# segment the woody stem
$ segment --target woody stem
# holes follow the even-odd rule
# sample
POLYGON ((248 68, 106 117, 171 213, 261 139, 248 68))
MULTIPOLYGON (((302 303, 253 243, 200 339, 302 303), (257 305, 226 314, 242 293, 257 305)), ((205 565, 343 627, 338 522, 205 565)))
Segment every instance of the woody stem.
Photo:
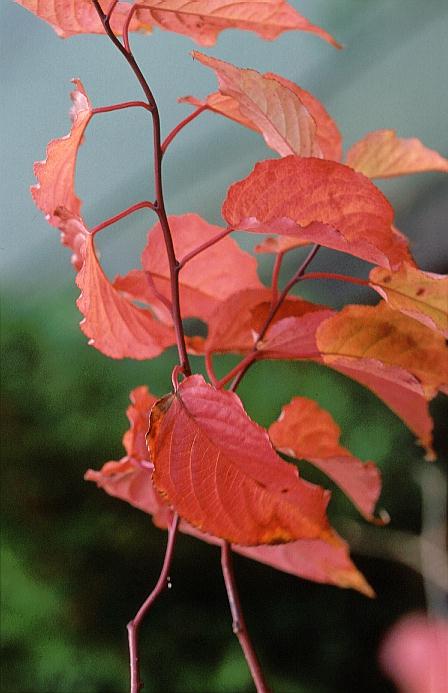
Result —
POLYGON ((234 574, 231 548, 229 542, 223 542, 221 550, 221 563, 223 576, 227 592, 228 598, 233 624, 233 631, 238 639, 246 660, 258 693, 269 693, 270 690, 266 682, 253 646, 246 627, 234 574))
POLYGON ((139 609, 136 615, 127 625, 131 676, 131 686, 130 693, 139 693, 143 685, 140 676, 140 670, 138 646, 138 636, 141 623, 149 610, 157 598, 167 588, 169 574, 174 552, 175 542, 177 534, 179 522, 179 516, 175 513, 169 529, 167 545, 162 569, 155 587, 139 609))
MULTIPOLYGON (((275 302, 272 303, 267 317, 261 328, 256 341, 253 346, 252 350, 240 363, 233 371, 238 371, 229 389, 235 391, 242 379, 256 359, 257 355, 258 346, 266 334, 274 318, 291 289, 297 282, 301 280, 307 269, 321 246, 319 244, 315 244, 295 273, 287 283, 275 302)), ((221 380, 228 381, 228 377, 226 376, 221 380)))
POLYGON ((162 156, 160 117, 156 101, 150 88, 129 46, 128 40, 124 46, 111 29, 110 22, 111 10, 105 15, 98 0, 92 0, 107 35, 126 60, 137 79, 145 95, 153 122, 153 143, 154 151, 153 160, 155 195, 154 210, 159 218, 165 243, 170 272, 172 313, 180 364, 185 375, 191 374, 191 370, 186 347, 180 307, 179 282, 179 276, 180 266, 175 254, 173 242, 164 202, 162 174, 162 156))

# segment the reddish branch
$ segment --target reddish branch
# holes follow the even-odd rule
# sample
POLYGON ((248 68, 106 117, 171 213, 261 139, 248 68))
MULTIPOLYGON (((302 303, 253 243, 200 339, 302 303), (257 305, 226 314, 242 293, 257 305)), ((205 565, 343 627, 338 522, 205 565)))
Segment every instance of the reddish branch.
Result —
POLYGON ((142 605, 134 618, 127 624, 130 662, 131 682, 131 693, 139 693, 143 685, 140 676, 138 641, 139 628, 145 616, 157 598, 167 587, 169 580, 169 575, 172 561, 179 522, 179 516, 175 514, 168 532, 168 538, 166 551, 162 568, 159 578, 153 590, 142 605))
MULTIPOLYGON (((163 145, 161 143, 160 119, 157 104, 150 88, 142 72, 133 55, 129 44, 128 33, 132 16, 139 6, 132 5, 123 30, 123 44, 119 40, 110 27, 110 18, 118 0, 112 0, 106 15, 103 11, 98 0, 92 0, 108 36, 126 60, 137 78, 147 100, 147 108, 151 113, 153 124, 154 170, 155 202, 150 204, 158 216, 162 228, 170 270, 171 298, 171 310, 175 331, 180 364, 173 371, 173 386, 176 390, 179 374, 190 375, 191 371, 186 347, 181 315, 179 289, 179 273, 183 266, 196 255, 220 240, 232 230, 227 229, 187 255, 179 262, 176 257, 170 228, 165 208, 162 178, 162 160, 164 151, 180 130, 204 109, 199 109, 176 127, 168 136, 163 145)), ((138 640, 139 626, 159 594, 165 589, 173 554, 179 518, 176 513, 169 531, 168 542, 161 574, 155 587, 138 612, 136 616, 128 625, 131 678, 131 693, 139 693, 142 686, 139 669, 138 640)), ((222 568, 233 618, 234 630, 239 640, 257 689, 258 693, 269 693, 243 620, 240 603, 232 568, 230 546, 225 542, 222 552, 222 568)))
POLYGON ((117 222, 138 210, 145 208, 148 208, 154 211, 154 204, 148 201, 143 201, 133 205, 114 216, 102 222, 96 226, 91 230, 91 234, 94 235, 105 228, 117 222))
POLYGON ((163 142, 161 146, 163 155, 166 150, 170 144, 180 131, 188 124, 199 116, 203 112, 209 108, 206 106, 199 107, 188 116, 179 123, 168 135, 163 142))
MULTIPOLYGON (((276 300, 272 302, 268 315, 253 346, 252 350, 240 363, 218 382, 218 386, 222 387, 234 377, 230 390, 235 391, 245 374, 258 357, 258 344, 262 341, 274 318, 292 287, 303 278, 308 267, 314 258, 321 246, 316 243, 308 254, 303 262, 278 296, 276 300)), ((281 260, 274 265, 274 271, 277 275, 274 282, 278 283, 278 277, 281 260)))
POLYGON ((115 0, 110 6, 107 14, 104 13, 98 0, 92 0, 100 18, 106 33, 128 63, 136 77, 145 95, 152 118, 153 124, 154 170, 155 201, 154 208, 159 218, 164 238, 169 263, 172 304, 172 314, 180 363, 185 374, 189 375, 191 371, 185 341, 180 308, 179 283, 179 275, 180 267, 175 254, 173 242, 164 202, 162 175, 162 156, 160 118, 157 105, 152 92, 130 48, 128 38, 128 29, 133 13, 137 10, 137 5, 132 6, 123 31, 124 44, 122 44, 110 27, 110 19, 116 4, 115 0))
POLYGON ((243 651, 258 693, 269 693, 270 689, 265 681, 260 665, 249 637, 242 611, 240 600, 235 580, 233 568, 232 554, 230 546, 228 542, 224 542, 221 551, 221 559, 222 571, 227 592, 233 623, 233 631, 237 637, 243 651))

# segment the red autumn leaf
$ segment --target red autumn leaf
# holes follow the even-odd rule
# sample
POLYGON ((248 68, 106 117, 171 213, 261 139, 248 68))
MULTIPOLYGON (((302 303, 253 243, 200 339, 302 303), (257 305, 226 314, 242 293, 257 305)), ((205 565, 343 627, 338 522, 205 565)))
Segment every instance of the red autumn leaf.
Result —
MULTIPOLYGON (((148 391, 146 387, 139 387, 132 391, 130 396, 132 403, 127 412, 132 427, 125 434, 123 441, 127 455, 118 462, 107 462, 99 472, 90 470, 85 474, 86 479, 96 482, 98 486, 111 495, 119 498, 150 514, 158 527, 166 529, 172 520, 172 511, 163 501, 153 486, 148 469, 151 465, 145 439, 150 411, 155 399, 148 391)), ((373 596, 373 591, 350 560, 347 544, 339 537, 339 546, 333 546, 321 540, 301 540, 284 545, 250 547, 232 546, 233 550, 240 554, 302 578, 358 590, 368 596, 373 596)), ((211 544, 220 545, 221 540, 201 532, 182 520, 180 524, 180 531, 211 544)))
POLYGON ((316 123, 298 95, 290 89, 271 77, 266 77, 255 70, 238 68, 231 64, 194 51, 192 56, 204 65, 214 70, 217 76, 221 94, 235 101, 244 120, 250 121, 263 136, 267 144, 282 156, 293 154, 304 156, 321 156, 321 149, 316 140, 316 123))
MULTIPOLYGON (((252 349, 260 331, 269 313, 272 296, 271 290, 263 288, 258 290, 248 289, 232 294, 208 320, 209 331, 204 346, 206 352, 224 353, 228 352, 239 353, 246 353, 252 349)), ((323 306, 290 296, 283 303, 274 318, 270 330, 274 330, 276 322, 292 316, 300 316, 322 310, 323 306)))
POLYGON ((273 40, 286 31, 296 30, 313 33, 337 47, 340 46, 326 31, 311 23, 283 0, 141 0, 140 4, 148 9, 152 22, 160 28, 189 36, 198 43, 207 46, 214 45, 220 32, 226 29, 237 29, 253 31, 266 40, 273 40))
POLYGON ((231 185, 222 209, 223 217, 231 228, 267 233, 277 233, 291 236, 350 254, 383 267, 389 268, 397 266, 408 257, 407 245, 404 239, 392 230, 393 210, 383 194, 364 176, 339 163, 315 158, 287 157, 276 160, 270 160, 258 163, 248 177, 231 185))
POLYGON ((319 352, 316 341, 316 332, 319 326, 334 315, 334 311, 328 310, 319 310, 314 312, 309 312, 299 317, 288 317, 278 321, 269 329, 265 338, 259 345, 258 351, 262 354, 263 358, 278 359, 314 359, 319 358, 319 352))
POLYGON ((234 543, 245 545, 283 543, 301 538, 318 538, 338 545, 325 516, 330 494, 323 489, 299 479, 296 467, 285 462, 274 452, 266 431, 249 419, 239 398, 232 392, 215 390, 205 382, 202 376, 196 375, 185 379, 175 394, 164 397, 151 410, 148 444, 154 468, 153 482, 166 501, 188 522, 202 531, 234 543))
POLYGON ((437 152, 428 148, 417 138, 406 139, 397 137, 395 130, 383 130, 370 132, 348 150, 346 158, 346 164, 359 171, 371 178, 384 178, 411 174, 428 171, 435 171, 448 172, 448 161, 437 152))
POLYGON ((276 449, 292 457, 308 460, 322 471, 338 485, 353 502, 367 519, 372 520, 374 511, 381 489, 381 478, 377 468, 373 462, 362 462, 339 444, 340 429, 329 413, 323 409, 313 400, 303 397, 295 397, 290 403, 282 408, 282 412, 278 420, 270 426, 268 431, 271 441, 276 449))
POLYGON ((82 144, 86 128, 92 116, 92 108, 81 81, 74 79, 75 89, 71 94, 73 105, 71 111, 72 125, 70 133, 64 137, 51 141, 47 148, 47 158, 43 161, 35 163, 34 170, 38 183, 31 188, 33 198, 37 206, 45 215, 50 224, 59 227, 59 219, 55 212, 60 206, 70 211, 73 216, 80 216, 81 201, 76 195, 74 189, 76 160, 79 146, 82 144))
POLYGON ((433 422, 429 412, 428 401, 421 383, 417 378, 406 370, 396 366, 389 366, 376 359, 363 358, 357 359, 341 357, 326 364, 333 369, 354 380, 369 389, 389 407, 408 427, 417 437, 419 442, 426 450, 426 456, 428 460, 434 460, 435 456, 432 446, 432 438, 433 422))
MULTIPOLYGON (((206 321, 216 308, 232 294, 244 288, 257 289, 262 287, 257 274, 257 264, 255 258, 240 248, 232 238, 226 236, 217 243, 211 246, 189 261, 179 274, 182 317, 198 317, 206 321)), ((167 298, 171 299, 170 271, 161 226, 157 224, 149 231, 147 244, 142 255, 143 272, 133 271, 124 277, 118 277, 114 283, 115 287, 127 292, 130 296, 150 304, 154 304, 154 294, 144 272, 150 272, 155 289, 167 298)), ((198 247, 223 231, 222 228, 210 224, 196 214, 186 214, 179 216, 170 216, 169 221, 176 255, 180 260, 198 247)))
POLYGON ((448 276, 425 272, 404 263, 395 273, 381 268, 374 268, 370 273, 369 278, 371 286, 388 302, 391 308, 398 310, 421 322, 430 328, 438 330, 446 337, 448 337, 448 276))
POLYGON ((141 386, 133 390, 130 394, 131 404, 126 411, 130 424, 130 429, 124 434, 123 445, 127 454, 119 461, 106 462, 100 471, 88 470, 85 475, 85 479, 96 483, 99 488, 103 488, 109 495, 117 497, 152 515, 154 523, 161 528, 165 528, 172 514, 168 506, 162 503, 153 486, 151 478, 152 466, 150 462, 145 440, 145 436, 149 425, 149 416, 150 410, 156 399, 148 390, 146 386, 141 386))
MULTIPOLYGON (((91 0, 73 0, 69 3, 64 0, 16 0, 16 2, 49 24, 61 38, 66 38, 74 35, 88 33, 101 34, 105 32, 97 12, 91 0)), ((116 34, 121 34, 125 20, 133 3, 118 2, 112 14, 111 27, 116 34)), ((145 20, 149 14, 138 12, 131 21, 130 31, 150 31, 151 27, 145 20)))
POLYGON ((173 329, 157 320, 150 312, 137 307, 130 302, 114 288, 105 275, 97 259, 92 235, 86 231, 83 266, 77 276, 76 281, 81 293, 77 301, 77 305, 84 318, 80 325, 83 332, 90 339, 89 343, 106 355, 113 358, 149 359, 158 355, 175 342, 173 329))

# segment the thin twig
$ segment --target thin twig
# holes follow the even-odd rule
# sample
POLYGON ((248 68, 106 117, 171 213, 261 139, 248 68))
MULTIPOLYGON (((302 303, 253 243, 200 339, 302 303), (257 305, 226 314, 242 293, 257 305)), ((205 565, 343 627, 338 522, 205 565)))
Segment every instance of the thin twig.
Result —
POLYGON ((270 690, 266 682, 253 646, 248 633, 243 615, 238 591, 234 575, 231 549, 228 542, 223 542, 221 550, 221 566, 233 622, 233 631, 237 637, 244 654, 256 687, 257 693, 269 693, 270 690))
MULTIPOLYGON (((237 373, 229 389, 235 391, 242 379, 256 359, 258 351, 258 346, 264 337, 280 307, 291 289, 304 275, 309 265, 319 250, 321 246, 316 243, 308 254, 303 262, 295 273, 288 282, 278 297, 275 303, 271 304, 270 310, 266 319, 262 326, 251 352, 230 372, 237 373)), ((221 381, 228 381, 228 373, 221 381)))
POLYGON ((117 222, 138 210, 145 208, 148 208, 154 211, 154 204, 148 201, 143 201, 133 205, 114 216, 107 219, 96 226, 91 230, 91 234, 94 235, 105 228, 117 222))
POLYGON ((150 111, 150 109, 147 103, 142 101, 132 101, 128 102, 124 102, 108 106, 98 107, 92 109, 92 115, 95 115, 129 108, 140 107, 145 109, 150 111))
POLYGON ((271 288, 272 290, 272 298, 271 303, 273 306, 276 302, 278 297, 278 288, 279 276, 282 263, 284 255, 284 252, 280 252, 276 256, 272 274, 271 288))
POLYGON ((138 634, 141 623, 147 613, 157 598, 167 588, 170 569, 173 557, 175 543, 179 522, 179 516, 175 513, 168 532, 168 538, 164 561, 159 578, 154 588, 151 593, 144 602, 133 619, 127 624, 129 648, 131 679, 131 688, 130 693, 139 693, 143 685, 140 676, 139 656, 138 647, 138 634))
POLYGON ((225 229, 208 240, 184 256, 179 262, 179 271, 191 260, 198 255, 210 247, 214 245, 227 236, 232 233, 233 229, 229 228, 225 229))
POLYGON ((212 355, 209 351, 204 354, 205 366, 208 377, 213 386, 217 389, 219 388, 219 383, 217 377, 215 373, 213 364, 212 355))
POLYGON ((161 146, 163 156, 164 155, 168 147, 180 131, 188 124, 199 116, 203 112, 209 108, 205 105, 199 107, 183 120, 179 122, 167 136, 161 146))
POLYGON ((130 49, 128 42, 124 46, 114 33, 110 26, 110 20, 114 4, 106 16, 97 0, 92 0, 100 18, 106 33, 125 59, 134 73, 146 97, 153 122, 154 175, 155 197, 154 208, 158 216, 161 225, 169 263, 172 306, 172 314, 180 363, 186 375, 192 374, 186 347, 180 307, 179 280, 179 264, 176 257, 170 228, 165 207, 163 192, 162 171, 162 159, 160 118, 156 101, 152 91, 130 49))

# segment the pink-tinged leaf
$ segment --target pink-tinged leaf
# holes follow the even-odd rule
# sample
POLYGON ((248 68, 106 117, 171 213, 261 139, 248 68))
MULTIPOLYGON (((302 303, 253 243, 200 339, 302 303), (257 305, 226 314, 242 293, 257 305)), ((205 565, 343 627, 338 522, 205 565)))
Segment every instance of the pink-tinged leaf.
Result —
POLYGON ((229 190, 222 209, 223 217, 231 228, 266 233, 277 233, 291 236, 350 254, 388 269, 396 267, 409 257, 406 241, 392 230, 393 209, 384 196, 366 177, 339 163, 315 158, 289 156, 281 159, 259 162, 248 177, 232 185, 229 190))
POLYGON ((267 77, 254 70, 238 68, 228 63, 195 51, 192 56, 204 65, 214 70, 217 77, 221 94, 231 98, 237 103, 243 119, 251 121, 263 136, 267 145, 283 156, 294 154, 305 156, 321 156, 321 150, 316 140, 316 124, 313 118, 296 93, 273 78, 267 77))
POLYGON ((448 276, 425 272, 404 263, 397 271, 393 272, 380 268, 374 268, 370 273, 369 278, 371 286, 388 302, 391 308, 398 310, 421 322, 431 328, 439 331, 448 338, 448 276))
MULTIPOLYGON (((339 131, 335 123, 317 98, 291 81, 273 73, 265 73, 262 77, 270 85, 273 79, 281 86, 294 94, 310 113, 315 123, 315 137, 324 158, 339 161, 342 154, 342 139, 339 131)), ((239 105, 238 99, 218 92, 209 95, 204 101, 191 96, 180 97, 177 101, 191 104, 197 107, 205 107, 242 125, 257 132, 263 132, 251 117, 246 117, 239 105)))
POLYGON ((291 91, 298 97, 308 110, 316 124, 316 137, 324 158, 336 161, 340 161, 342 154, 342 137, 338 128, 335 122, 328 113, 322 103, 312 94, 291 81, 279 75, 272 73, 265 73, 264 78, 272 78, 291 91))
POLYGON ((152 515, 154 523, 161 528, 165 528, 169 522, 172 514, 168 506, 164 504, 154 488, 151 480, 152 466, 150 462, 145 440, 145 436, 149 426, 149 416, 150 410, 156 399, 148 390, 146 386, 141 386, 133 390, 130 394, 131 404, 126 411, 130 424, 129 430, 124 434, 123 443, 127 454, 119 461, 111 461, 104 464, 101 470, 97 471, 89 469, 85 475, 85 479, 96 483, 98 487, 103 489, 110 495, 126 501, 132 505, 152 515))
POLYGON ((353 502, 367 519, 374 520, 373 513, 381 491, 381 478, 377 468, 373 462, 362 462, 339 444, 341 430, 329 413, 323 409, 313 400, 303 397, 295 397, 289 404, 283 407, 279 419, 269 427, 269 435, 272 443, 277 450, 292 457, 308 460, 322 471, 338 485, 353 502))
POLYGON ((51 141, 47 148, 47 158, 43 161, 35 163, 34 170, 38 183, 30 189, 35 203, 45 215, 50 224, 59 227, 59 220, 55 212, 60 207, 67 209, 73 216, 80 216, 81 201, 76 195, 74 189, 76 160, 79 146, 82 144, 86 128, 92 116, 92 108, 82 84, 79 80, 73 80, 76 89, 70 94, 73 104, 71 111, 72 125, 70 132, 67 136, 51 141))
POLYGON ((166 501, 188 522, 202 531, 236 544, 250 545, 284 543, 301 538, 322 539, 338 547, 339 542, 330 528, 326 515, 329 493, 320 487, 301 481, 295 467, 283 461, 273 450, 267 432, 248 417, 239 398, 232 392, 215 390, 199 375, 186 378, 180 385, 176 393, 163 398, 152 408, 148 444, 154 466, 153 482, 166 501))
POLYGON ((84 263, 76 279, 77 285, 82 290, 76 304, 84 317, 80 327, 89 339, 89 343, 106 355, 113 358, 132 358, 140 360, 152 358, 158 355, 175 342, 173 329, 157 320, 149 311, 136 307, 116 290, 105 275, 98 261, 95 251, 93 237, 86 233, 84 252, 84 263))
POLYGON ((398 622, 386 636, 380 651, 380 662, 385 673, 393 679, 400 693, 443 693, 447 690, 448 678, 448 620, 440 618, 430 618, 423 614, 408 614, 398 622))
POLYGON ((341 540, 341 546, 334 547, 321 540, 301 540, 296 542, 275 546, 243 547, 232 547, 237 553, 270 566, 276 569, 311 581, 333 585, 343 588, 349 588, 354 589, 369 597, 375 597, 374 592, 364 577, 357 569, 350 559, 347 544, 341 540))
POLYGON ((357 360, 362 359, 376 359, 386 365, 401 368, 416 376, 422 384, 424 391, 429 398, 433 397, 441 386, 448 384, 448 350, 442 336, 398 311, 392 310, 387 304, 382 302, 376 306, 348 306, 320 326, 317 333, 317 344, 325 363, 330 364, 340 358, 357 360))
MULTIPOLYGON (((231 295, 211 317, 208 322, 209 330, 207 339, 204 346, 206 352, 224 353, 228 352, 239 353, 246 353, 251 350, 269 313, 272 297, 272 291, 264 288, 256 290, 244 290, 231 295)), ((323 306, 293 297, 288 297, 277 312, 273 320, 270 330, 274 330, 277 321, 322 311, 323 306)))
POLYGON ((298 247, 302 247, 310 244, 309 241, 297 239, 292 236, 283 235, 283 236, 268 237, 254 248, 255 252, 260 253, 282 254, 298 247))
POLYGON ((189 36, 199 44, 206 46, 214 45, 220 32, 226 29, 237 29, 253 31, 266 40, 273 40, 286 31, 296 30, 313 33, 336 47, 340 47, 332 36, 318 26, 312 24, 283 0, 141 0, 140 4, 148 9, 152 22, 160 28, 189 36))
POLYGON ((317 310, 298 317, 288 317, 278 321, 269 329, 265 338, 259 345, 258 351, 262 354, 263 358, 276 359, 316 359, 320 356, 316 340, 316 332, 319 326, 334 315, 334 311, 328 310, 317 310))
POLYGON ((426 449, 426 459, 435 460, 435 455, 432 445, 432 438, 433 422, 429 412, 428 401, 421 383, 416 377, 404 369, 396 366, 389 366, 376 359, 363 358, 357 359, 340 357, 332 360, 326 365, 359 383, 369 389, 395 413, 417 437, 419 443, 426 449))
POLYGON ((346 164, 359 171, 371 178, 384 178, 411 174, 428 171, 435 171, 448 172, 448 161, 437 152, 428 148, 417 138, 406 139, 397 137, 395 130, 378 130, 368 134, 348 150, 346 158, 346 164))
POLYGON ((71 263, 74 269, 78 272, 84 263, 83 250, 85 246, 87 230, 82 220, 79 216, 75 216, 65 208, 61 207, 55 210, 54 221, 61 233, 60 236, 61 243, 72 250, 71 263))
MULTIPOLYGON (((104 34, 104 29, 97 12, 91 0, 73 0, 69 3, 65 0, 16 0, 16 2, 49 24, 61 38, 65 38, 79 34, 104 34)), ((113 12, 111 20, 111 27, 116 34, 121 34, 125 21, 132 4, 124 2, 118 2, 113 12)), ((131 21, 130 31, 150 31, 151 25, 144 19, 148 19, 148 13, 138 12, 131 21)), ((106 8, 104 2, 102 7, 106 8)))
MULTIPOLYGON (((197 317, 206 321, 215 310, 234 292, 244 289, 257 289, 262 288, 257 272, 257 264, 255 258, 240 248, 236 241, 227 236, 189 261, 182 269, 179 275, 182 317, 197 317)), ((113 284, 136 299, 150 304, 154 304, 154 291, 147 279, 145 271, 151 275, 155 289, 169 300, 171 296, 170 274, 161 225, 157 224, 149 231, 147 244, 142 255, 143 272, 133 271, 125 277, 118 277, 113 284)), ((196 214, 186 214, 179 216, 170 216, 169 220, 176 256, 180 259, 225 230, 210 224, 196 214)))

